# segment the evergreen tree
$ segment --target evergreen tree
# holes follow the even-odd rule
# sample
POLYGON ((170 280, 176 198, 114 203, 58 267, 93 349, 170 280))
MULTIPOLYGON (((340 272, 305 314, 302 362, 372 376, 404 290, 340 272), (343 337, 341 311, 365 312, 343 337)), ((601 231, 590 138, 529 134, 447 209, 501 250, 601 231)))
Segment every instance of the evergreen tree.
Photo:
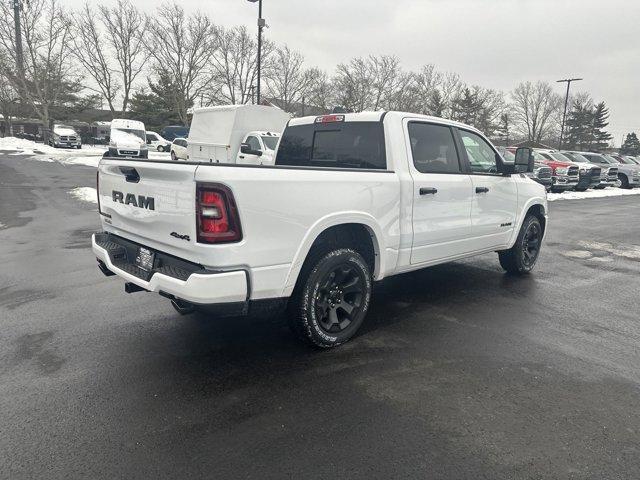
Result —
POLYGON ((586 150, 590 149, 593 142, 593 124, 594 110, 592 101, 589 96, 580 95, 573 101, 572 108, 567 117, 565 129, 566 133, 566 143, 569 149, 578 150, 586 150))
POLYGON ((427 109, 427 114, 438 117, 443 117, 446 106, 444 99, 441 93, 438 89, 434 89, 429 97, 426 105, 427 109))
POLYGON ((476 95, 470 88, 465 87, 453 101, 453 119, 469 125, 475 125, 480 113, 480 106, 476 95))
POLYGON ((599 102, 593 111, 592 126, 592 135, 593 141, 592 148, 599 150, 608 147, 610 142, 613 137, 609 133, 603 130, 609 125, 608 119, 609 117, 609 109, 606 107, 605 102, 599 102))
POLYGON ((158 82, 148 81, 150 91, 141 90, 134 93, 130 103, 131 117, 144 122, 148 129, 153 130, 158 130, 167 125, 181 125, 180 116, 175 107, 176 104, 174 100, 176 90, 173 82, 169 74, 165 73, 158 74, 158 82))
POLYGON ((635 132, 627 134, 624 142, 620 149, 620 153, 626 155, 636 156, 640 155, 640 141, 637 136, 635 132))
POLYGON ((511 118, 508 112, 505 112, 500 115, 499 122, 497 129, 497 133, 498 137, 504 140, 505 144, 508 146, 510 142, 511 126, 511 118))

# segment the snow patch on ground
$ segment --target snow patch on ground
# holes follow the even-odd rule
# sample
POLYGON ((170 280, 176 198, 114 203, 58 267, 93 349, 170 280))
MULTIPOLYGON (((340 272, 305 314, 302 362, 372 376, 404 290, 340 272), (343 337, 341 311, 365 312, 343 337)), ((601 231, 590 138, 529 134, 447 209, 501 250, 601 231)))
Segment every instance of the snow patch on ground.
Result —
POLYGON ((52 147, 29 140, 12 137, 0 138, 0 151, 11 151, 19 153, 18 154, 28 155, 39 154, 54 153, 58 150, 52 147))
POLYGON ((590 190, 583 192, 578 192, 570 191, 562 193, 548 193, 547 196, 548 201, 571 200, 578 200, 609 197, 635 195, 640 195, 640 189, 627 190, 613 187, 600 190, 590 190))
POLYGON ((588 241, 579 241, 578 244, 585 249, 596 251, 605 252, 615 256, 621 257, 633 260, 640 260, 640 246, 634 245, 614 245, 609 243, 588 241))
MULTIPOLYGON (((12 156, 17 156, 24 155, 28 156, 33 160, 45 162, 56 162, 67 165, 81 165, 96 168, 100 160, 107 149, 107 146, 94 146, 84 145, 81 150, 71 149, 58 149, 29 140, 15 138, 15 137, 0 138, 0 152, 6 152, 12 156)), ((170 160, 170 153, 165 152, 149 151, 149 159, 154 160, 170 160)))
POLYGON ((82 165, 97 168, 98 164, 102 157, 102 155, 97 156, 88 156, 70 157, 62 161, 62 163, 72 165, 82 165))
POLYGON ((97 196, 97 192, 95 188, 89 187, 79 187, 74 189, 69 192, 72 196, 78 200, 98 204, 97 196))

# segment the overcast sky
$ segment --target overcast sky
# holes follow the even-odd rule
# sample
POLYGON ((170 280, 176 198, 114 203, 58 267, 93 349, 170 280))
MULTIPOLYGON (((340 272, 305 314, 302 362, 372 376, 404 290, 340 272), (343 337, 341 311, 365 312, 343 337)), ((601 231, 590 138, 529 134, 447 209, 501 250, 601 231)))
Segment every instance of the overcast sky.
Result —
MULTIPOLYGON (((575 91, 589 91, 596 101, 605 100, 611 109, 610 129, 618 145, 623 134, 635 130, 640 134, 640 0, 634 0, 274 0, 263 0, 264 16, 269 26, 265 34, 276 42, 285 43, 303 53, 309 66, 318 66, 331 71, 337 63, 372 53, 398 55, 406 69, 416 69, 422 64, 433 63, 439 70, 457 72, 464 82, 509 91, 519 82, 525 80, 553 81, 569 77, 583 77, 585 81, 575 84, 575 91)), ((255 28, 258 5, 245 0, 180 0, 187 10, 199 9, 211 15, 215 23, 227 26, 242 24, 255 28)), ((149 13, 162 0, 131 0, 149 13)), ((84 0, 66 0, 78 7, 84 0)), ((557 84, 557 92, 563 92, 563 84, 557 84)), ((116 0, 99 0, 104 5, 116 0)))

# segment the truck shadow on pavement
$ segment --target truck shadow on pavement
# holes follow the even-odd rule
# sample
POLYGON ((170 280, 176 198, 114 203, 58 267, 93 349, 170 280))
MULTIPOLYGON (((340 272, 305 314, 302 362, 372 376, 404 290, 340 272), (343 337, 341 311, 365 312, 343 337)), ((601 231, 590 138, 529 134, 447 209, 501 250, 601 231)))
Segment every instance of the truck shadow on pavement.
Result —
POLYGON ((325 356, 338 357, 398 348, 408 340, 401 329, 395 329, 393 325, 406 323, 421 326, 448 321, 473 322, 476 308, 490 308, 496 316, 501 316, 501 304, 505 305, 504 317, 512 315, 513 303, 536 294, 535 276, 515 277, 504 274, 500 268, 492 265, 488 260, 472 261, 447 264, 392 277, 376 285, 368 315, 359 333, 349 342, 336 349, 318 350, 299 344, 289 330, 285 314, 244 317, 219 318, 199 313, 184 317, 173 335, 182 338, 183 345, 198 362, 211 362, 215 369, 223 365, 248 365, 292 360, 299 361, 325 356))

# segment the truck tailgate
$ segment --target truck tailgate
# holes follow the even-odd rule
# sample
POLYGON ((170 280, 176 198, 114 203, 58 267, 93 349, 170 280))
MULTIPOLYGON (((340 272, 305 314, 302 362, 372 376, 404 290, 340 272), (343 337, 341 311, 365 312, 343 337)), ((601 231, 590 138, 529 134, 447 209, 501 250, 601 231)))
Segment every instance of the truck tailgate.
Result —
POLYGON ((195 187, 194 176, 197 166, 177 162, 167 163, 148 161, 134 161, 123 159, 103 159, 100 164, 98 176, 100 211, 111 232, 166 252, 186 258, 193 257, 194 251, 189 255, 189 246, 196 237, 195 207, 195 187))

